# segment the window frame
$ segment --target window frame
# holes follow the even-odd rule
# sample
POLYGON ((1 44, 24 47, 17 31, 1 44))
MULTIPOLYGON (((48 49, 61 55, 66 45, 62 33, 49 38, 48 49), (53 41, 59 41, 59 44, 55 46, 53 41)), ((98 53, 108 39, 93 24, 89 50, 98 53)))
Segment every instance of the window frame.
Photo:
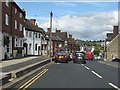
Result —
POLYGON ((9 18, 8 14, 5 14, 5 23, 8 27, 9 23, 9 18))
POLYGON ((15 20, 15 29, 17 29, 17 20, 15 20))

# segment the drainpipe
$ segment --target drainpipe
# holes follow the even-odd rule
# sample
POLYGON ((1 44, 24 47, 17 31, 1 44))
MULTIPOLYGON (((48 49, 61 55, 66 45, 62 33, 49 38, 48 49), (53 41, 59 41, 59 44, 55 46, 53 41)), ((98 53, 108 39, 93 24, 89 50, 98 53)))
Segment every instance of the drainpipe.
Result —
POLYGON ((34 54, 34 40, 35 36, 34 38, 35 32, 33 32, 33 56, 34 54))

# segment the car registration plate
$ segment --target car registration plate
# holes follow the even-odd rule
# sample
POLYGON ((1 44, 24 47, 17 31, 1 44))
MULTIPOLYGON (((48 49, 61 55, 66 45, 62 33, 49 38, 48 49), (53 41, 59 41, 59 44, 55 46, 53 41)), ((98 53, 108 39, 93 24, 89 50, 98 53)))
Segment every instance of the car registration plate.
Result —
POLYGON ((78 57, 78 59, 82 59, 82 57, 78 57))
POLYGON ((63 56, 59 56, 59 58, 63 58, 63 56))

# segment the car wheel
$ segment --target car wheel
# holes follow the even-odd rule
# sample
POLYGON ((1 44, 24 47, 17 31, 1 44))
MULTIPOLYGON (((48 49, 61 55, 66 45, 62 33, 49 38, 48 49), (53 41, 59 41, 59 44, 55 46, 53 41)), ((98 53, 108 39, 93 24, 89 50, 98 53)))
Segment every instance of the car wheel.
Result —
POLYGON ((57 63, 56 59, 55 62, 56 63, 57 63))

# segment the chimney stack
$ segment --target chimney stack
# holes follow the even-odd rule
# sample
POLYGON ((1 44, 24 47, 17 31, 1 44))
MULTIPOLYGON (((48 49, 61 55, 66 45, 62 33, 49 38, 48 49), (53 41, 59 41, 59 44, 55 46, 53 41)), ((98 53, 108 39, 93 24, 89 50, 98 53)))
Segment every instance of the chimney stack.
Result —
POLYGON ((119 33, 119 27, 118 26, 114 26, 113 31, 113 38, 115 38, 119 33))
POLYGON ((47 28, 47 32, 50 33, 51 33, 51 29, 49 28, 47 28))
POLYGON ((36 19, 30 19, 30 21, 34 26, 36 23, 36 19))
POLYGON ((58 30, 56 27, 56 32, 61 32, 61 30, 58 30))

